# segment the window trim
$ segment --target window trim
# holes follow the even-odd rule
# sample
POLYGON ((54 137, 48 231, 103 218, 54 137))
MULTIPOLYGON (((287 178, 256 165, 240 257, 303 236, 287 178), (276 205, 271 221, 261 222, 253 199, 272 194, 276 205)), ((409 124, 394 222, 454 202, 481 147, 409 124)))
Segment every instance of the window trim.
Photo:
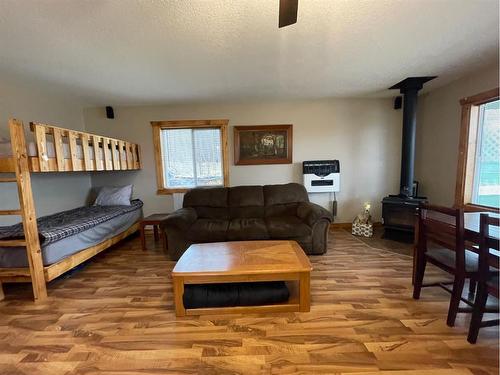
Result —
POLYGON ((174 129, 187 128, 191 129, 196 128, 205 128, 220 129, 222 154, 222 161, 223 183, 224 186, 229 186, 229 171, 228 148, 228 124, 229 120, 225 119, 218 119, 214 120, 179 120, 157 121, 151 121, 153 133, 153 144, 155 160, 155 164, 157 184, 157 195, 167 195, 175 193, 182 193, 191 189, 189 188, 166 188, 164 185, 163 162, 161 151, 161 130, 168 129, 174 129))
POLYGON ((471 203, 472 192, 473 188, 474 170, 476 146, 479 118, 479 106, 500 99, 500 92, 499 87, 468 97, 460 99, 461 109, 461 123, 459 143, 455 197, 455 207, 464 209, 466 211, 487 211, 498 212, 498 208, 471 203))

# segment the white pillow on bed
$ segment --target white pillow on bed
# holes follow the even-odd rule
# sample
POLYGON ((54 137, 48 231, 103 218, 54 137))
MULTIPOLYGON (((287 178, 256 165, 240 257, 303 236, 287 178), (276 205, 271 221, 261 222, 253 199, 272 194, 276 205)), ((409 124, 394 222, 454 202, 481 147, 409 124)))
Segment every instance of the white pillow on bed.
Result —
POLYGON ((130 206, 131 204, 130 199, 131 201, 133 185, 127 185, 120 187, 104 187, 100 188, 98 195, 93 205, 104 206, 108 206, 121 205, 130 206))

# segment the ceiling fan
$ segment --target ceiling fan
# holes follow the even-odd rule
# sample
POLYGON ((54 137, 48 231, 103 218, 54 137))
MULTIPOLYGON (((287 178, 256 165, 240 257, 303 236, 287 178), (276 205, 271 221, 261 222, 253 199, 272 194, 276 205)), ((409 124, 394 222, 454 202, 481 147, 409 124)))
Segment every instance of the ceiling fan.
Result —
POLYGON ((280 0, 279 13, 279 28, 283 27, 288 26, 297 22, 298 0, 280 0))

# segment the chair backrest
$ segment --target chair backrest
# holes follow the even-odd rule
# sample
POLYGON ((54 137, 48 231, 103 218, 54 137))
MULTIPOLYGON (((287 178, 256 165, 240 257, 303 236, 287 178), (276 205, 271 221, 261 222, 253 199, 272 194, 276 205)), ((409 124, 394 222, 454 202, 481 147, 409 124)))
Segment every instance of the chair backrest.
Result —
POLYGON ((457 209, 434 205, 422 204, 419 209, 418 213, 417 242, 418 249, 423 252, 427 251, 429 243, 434 243, 441 247, 455 252, 456 269, 465 271, 464 222, 464 214, 462 209, 457 209))
POLYGON ((480 275, 487 277, 489 274, 489 267, 493 266, 489 260, 490 256, 490 249, 498 251, 500 250, 499 239, 491 235, 490 227, 493 226, 497 227, 496 233, 498 233, 498 229, 500 226, 500 217, 493 217, 488 214, 482 213, 480 216, 480 226, 479 231, 480 235, 479 252, 479 267, 480 275))

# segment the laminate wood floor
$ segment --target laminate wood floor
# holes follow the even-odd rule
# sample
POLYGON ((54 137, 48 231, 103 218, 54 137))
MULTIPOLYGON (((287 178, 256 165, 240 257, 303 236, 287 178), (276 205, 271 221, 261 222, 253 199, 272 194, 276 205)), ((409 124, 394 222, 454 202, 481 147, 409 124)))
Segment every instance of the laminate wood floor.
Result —
MULTIPOLYGON (((340 229, 332 233, 327 255, 311 257, 314 270, 311 275, 312 304, 310 313, 283 313, 256 315, 228 315, 176 318, 172 303, 172 285, 169 273, 174 265, 149 238, 148 252, 141 252, 139 237, 127 240, 104 252, 68 278, 56 280, 49 285, 49 300, 34 305, 29 285, 6 286, 6 300, 0 303, 0 375, 19 374, 171 374, 372 374, 427 375, 498 374, 499 341, 497 327, 482 329, 476 346, 466 342, 469 314, 459 314, 456 327, 450 328, 445 325, 449 294, 438 288, 423 289, 421 301, 411 299, 411 257, 372 247, 340 229)), ((440 274, 430 267, 429 275, 435 277, 440 274)))

